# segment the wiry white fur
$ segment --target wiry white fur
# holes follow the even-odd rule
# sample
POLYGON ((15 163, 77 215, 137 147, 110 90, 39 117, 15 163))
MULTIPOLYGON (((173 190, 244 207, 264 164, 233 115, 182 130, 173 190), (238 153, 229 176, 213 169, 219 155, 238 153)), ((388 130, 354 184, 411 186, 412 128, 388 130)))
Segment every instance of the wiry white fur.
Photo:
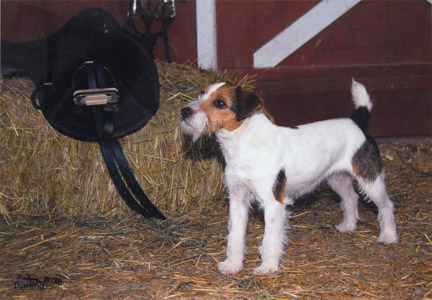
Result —
POLYGON ((384 181, 385 177, 384 171, 382 171, 377 178, 373 182, 369 182, 362 179, 363 178, 357 178, 363 193, 365 193, 374 203, 378 209, 378 218, 380 226, 381 232, 378 238, 378 242, 386 244, 391 244, 397 242, 398 239, 395 226, 395 219, 393 211, 393 203, 389 198, 386 190, 384 181))
POLYGON ((360 83, 352 79, 352 84, 351 88, 352 98, 356 109, 357 108, 364 106, 368 108, 368 111, 371 111, 372 107, 372 102, 370 101, 370 97, 365 87, 360 83))
MULTIPOLYGON (((252 199, 256 199, 264 209, 265 219, 265 230, 260 252, 262 260, 261 265, 255 269, 255 273, 268 273, 277 271, 286 239, 285 231, 288 227, 285 206, 296 198, 312 190, 323 180, 329 180, 330 185, 342 198, 343 221, 336 227, 340 232, 351 232, 355 230, 358 218, 357 204, 358 197, 353 188, 353 178, 357 179, 362 189, 378 207, 381 232, 378 241, 386 244, 398 242, 392 204, 385 190, 384 173, 378 174, 374 182, 368 182, 355 175, 352 166, 352 160, 357 151, 366 142, 366 137, 359 127, 350 119, 337 119, 318 122, 299 126, 298 129, 276 126, 262 112, 257 112, 244 120, 241 126, 234 130, 219 129, 215 133, 224 155, 226 164, 224 178, 228 190, 230 203, 228 244, 226 260, 218 264, 219 271, 224 274, 232 274, 241 271, 246 250, 245 241, 249 206, 252 199), (285 194, 286 198, 282 203, 274 197, 273 188, 277 176, 282 168, 285 172, 286 179, 285 194)), ((194 114, 181 122, 185 132, 196 137, 203 133, 202 129, 208 121, 198 106, 192 103, 194 114)), ((365 88, 359 83, 353 81, 352 94, 355 105, 371 107, 370 100, 365 88)))
POLYGON ((181 126, 185 134, 191 135, 194 142, 201 136, 208 133, 209 129, 208 119, 204 112, 201 110, 200 106, 202 102, 208 99, 208 97, 218 89, 226 84, 225 82, 219 82, 210 86, 207 92, 199 95, 196 101, 194 101, 187 105, 187 107, 190 107, 194 113, 194 117, 186 119, 181 122, 181 126))

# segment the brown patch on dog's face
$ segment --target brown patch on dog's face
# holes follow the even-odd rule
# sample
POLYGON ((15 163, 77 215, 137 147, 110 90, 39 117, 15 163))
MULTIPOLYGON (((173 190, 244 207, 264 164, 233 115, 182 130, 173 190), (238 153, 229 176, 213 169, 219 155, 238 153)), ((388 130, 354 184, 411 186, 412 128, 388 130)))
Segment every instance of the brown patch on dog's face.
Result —
POLYGON ((244 119, 252 115, 256 111, 257 111, 263 107, 261 100, 257 95, 252 92, 243 91, 239 85, 235 90, 236 96, 235 95, 236 103, 236 110, 235 108, 236 115, 236 119, 239 121, 244 119))
POLYGON ((235 130, 242 124, 243 120, 256 110, 260 109, 262 105, 258 97, 251 93, 247 93, 243 92, 241 98, 240 95, 241 89, 238 87, 224 85, 209 93, 213 85, 209 85, 204 93, 205 98, 200 105, 200 107, 206 115, 208 120, 210 133, 214 133, 217 129, 225 129, 229 131, 235 130), (239 110, 246 105, 243 102, 248 100, 248 95, 253 95, 255 100, 253 104, 250 105, 249 112, 242 112, 242 117, 239 119, 239 110))
POLYGON ((235 94, 233 88, 225 85, 219 88, 215 91, 208 95, 209 86, 206 90, 207 98, 202 102, 200 106, 206 115, 208 119, 210 132, 213 133, 217 130, 222 128, 226 129, 230 131, 237 129, 241 124, 238 120, 237 122, 235 112, 233 111, 234 103, 234 96, 235 94))

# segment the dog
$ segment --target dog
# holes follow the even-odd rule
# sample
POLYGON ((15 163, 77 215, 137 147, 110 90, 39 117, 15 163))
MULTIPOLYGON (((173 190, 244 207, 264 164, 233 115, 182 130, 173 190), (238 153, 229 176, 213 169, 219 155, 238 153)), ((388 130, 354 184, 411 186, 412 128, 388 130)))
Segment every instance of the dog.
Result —
POLYGON ((385 176, 377 144, 366 132, 372 107, 370 97, 365 87, 353 79, 351 89, 355 110, 350 118, 331 119, 294 127, 283 127, 275 125, 261 110, 263 102, 255 93, 246 91, 240 87, 221 82, 211 84, 192 102, 181 109, 181 126, 185 134, 191 136, 194 142, 201 136, 214 134, 219 142, 225 161, 224 181, 229 197, 229 215, 226 260, 218 264, 218 270, 225 275, 233 274, 242 270, 246 248, 245 243, 249 208, 252 201, 257 201, 264 211, 265 230, 263 240, 260 247, 261 263, 253 272, 257 274, 265 274, 277 271, 287 242, 286 233, 288 229, 286 206, 301 196, 312 191, 317 185, 326 180, 331 188, 340 196, 344 220, 335 228, 340 232, 354 232, 359 218, 357 206, 359 197, 353 186, 353 180, 357 181, 360 189, 378 208, 378 219, 381 231, 377 241, 386 244, 398 243, 393 203, 388 196, 385 184, 385 176))

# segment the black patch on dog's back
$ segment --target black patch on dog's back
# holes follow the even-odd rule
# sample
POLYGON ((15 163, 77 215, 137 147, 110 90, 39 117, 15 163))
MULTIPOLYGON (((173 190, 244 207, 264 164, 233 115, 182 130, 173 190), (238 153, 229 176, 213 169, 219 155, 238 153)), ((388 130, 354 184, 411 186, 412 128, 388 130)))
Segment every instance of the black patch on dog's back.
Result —
POLYGON ((364 133, 366 133, 368 128, 370 118, 370 114, 368 108, 364 106, 360 106, 362 107, 357 108, 353 114, 352 113, 351 118, 364 133))
POLYGON ((285 193, 286 177, 284 169, 282 168, 279 172, 276 178, 275 182, 273 186, 273 193, 275 197, 278 201, 283 202, 284 196, 285 198, 285 193))

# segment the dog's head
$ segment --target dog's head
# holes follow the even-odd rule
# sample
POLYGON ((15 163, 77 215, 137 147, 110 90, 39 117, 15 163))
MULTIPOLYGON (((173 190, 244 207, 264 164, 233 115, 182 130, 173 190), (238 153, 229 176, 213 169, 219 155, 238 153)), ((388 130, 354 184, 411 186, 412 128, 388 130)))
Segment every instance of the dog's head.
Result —
POLYGON ((199 95, 195 101, 185 106, 181 111, 181 125, 185 133, 192 136, 194 141, 201 136, 211 134, 221 129, 225 129, 229 131, 235 130, 241 125, 244 120, 262 107, 262 103, 259 97, 254 93, 245 91, 239 86, 231 86, 223 82, 218 82, 209 85, 204 92, 199 95))

